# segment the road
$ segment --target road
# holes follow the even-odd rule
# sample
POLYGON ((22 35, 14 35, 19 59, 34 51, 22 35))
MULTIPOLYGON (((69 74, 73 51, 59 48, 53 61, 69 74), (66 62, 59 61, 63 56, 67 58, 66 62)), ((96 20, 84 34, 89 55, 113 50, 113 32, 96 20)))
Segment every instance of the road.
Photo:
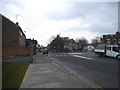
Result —
POLYGON ((89 82, 87 83, 91 83, 97 86, 97 87, 104 88, 118 88, 119 84, 118 86, 118 65, 119 61, 118 60, 114 58, 104 57, 98 57, 98 56, 94 54, 94 52, 89 51, 87 52, 71 53, 49 53, 48 57, 59 65, 63 67, 64 68, 65 68, 71 72, 76 73, 81 77, 83 77, 85 81, 86 80, 89 82))

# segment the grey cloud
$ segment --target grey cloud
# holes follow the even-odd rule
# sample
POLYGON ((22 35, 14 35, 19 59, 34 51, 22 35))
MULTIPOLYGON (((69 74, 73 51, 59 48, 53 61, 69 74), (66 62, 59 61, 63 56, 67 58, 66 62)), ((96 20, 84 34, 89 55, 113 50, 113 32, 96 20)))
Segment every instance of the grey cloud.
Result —
POLYGON ((76 27, 66 29, 69 31, 76 31, 76 32, 80 30, 89 30, 91 32, 106 33, 108 32, 113 33, 117 31, 118 24, 117 20, 118 20, 117 2, 95 2, 97 3, 89 2, 80 3, 76 2, 78 3, 69 3, 71 4, 71 8, 67 11, 64 13, 59 13, 51 14, 49 18, 52 19, 58 20, 62 19, 66 20, 67 19, 82 18, 82 19, 84 22, 82 23, 90 23, 90 26, 86 28, 76 27))
POLYGON ((51 19, 59 19, 57 20, 62 19, 71 19, 80 17, 81 18, 85 18, 89 16, 89 15, 93 15, 94 17, 94 14, 100 14, 98 15, 103 14, 110 14, 109 11, 112 10, 114 14, 114 11, 113 11, 116 7, 114 6, 118 4, 116 3, 112 3, 114 2, 109 3, 103 2, 104 3, 99 2, 95 3, 96 2, 77 2, 75 3, 68 3, 72 6, 65 12, 61 12, 51 13, 48 17, 51 19))
POLYGON ((91 32, 97 32, 101 34, 108 33, 108 32, 111 33, 115 33, 117 30, 117 25, 116 27, 115 23, 110 22, 112 23, 108 22, 110 23, 104 22, 102 23, 97 24, 99 23, 96 24, 92 24, 90 28, 89 28, 91 32))

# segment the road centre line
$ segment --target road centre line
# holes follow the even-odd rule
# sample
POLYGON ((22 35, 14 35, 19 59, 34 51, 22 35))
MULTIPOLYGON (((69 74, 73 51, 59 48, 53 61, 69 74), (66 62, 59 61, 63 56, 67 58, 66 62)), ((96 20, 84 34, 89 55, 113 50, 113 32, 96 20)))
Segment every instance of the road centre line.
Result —
POLYGON ((85 59, 92 60, 92 58, 82 56, 76 55, 74 55, 72 56, 77 57, 85 59))

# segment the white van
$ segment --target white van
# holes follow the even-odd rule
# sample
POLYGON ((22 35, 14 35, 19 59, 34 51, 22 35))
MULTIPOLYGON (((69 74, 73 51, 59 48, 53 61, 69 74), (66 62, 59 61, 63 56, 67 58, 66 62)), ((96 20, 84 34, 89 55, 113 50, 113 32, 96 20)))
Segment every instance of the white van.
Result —
POLYGON ((95 51, 96 54, 100 56, 105 55, 105 56, 114 57, 120 59, 120 45, 111 45, 99 44, 94 51, 95 51))
POLYGON ((118 45, 106 45, 106 50, 105 55, 108 56, 113 57, 120 58, 120 46, 118 45))

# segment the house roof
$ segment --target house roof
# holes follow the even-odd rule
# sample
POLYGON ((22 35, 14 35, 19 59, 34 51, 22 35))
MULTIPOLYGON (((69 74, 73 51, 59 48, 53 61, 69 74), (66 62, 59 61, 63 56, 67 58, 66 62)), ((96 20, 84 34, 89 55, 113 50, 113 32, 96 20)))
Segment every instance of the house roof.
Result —
POLYGON ((2 17, 3 18, 10 22, 12 24, 16 27, 19 28, 19 29, 25 38, 26 38, 26 37, 20 26, 9 19, 1 14, 0 14, 2 17))

